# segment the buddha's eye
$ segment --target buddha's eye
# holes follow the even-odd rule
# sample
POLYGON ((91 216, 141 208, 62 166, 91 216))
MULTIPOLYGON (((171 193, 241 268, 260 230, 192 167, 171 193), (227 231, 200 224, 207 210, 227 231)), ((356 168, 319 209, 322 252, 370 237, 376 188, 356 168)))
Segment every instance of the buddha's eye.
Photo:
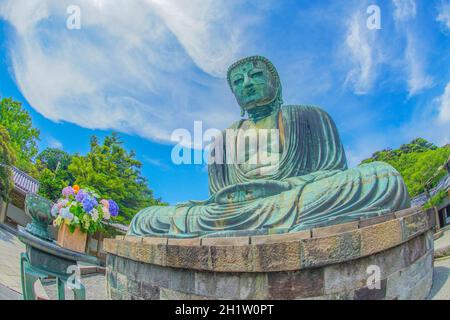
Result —
POLYGON ((243 82, 243 78, 238 78, 240 79, 236 79, 234 82, 234 85, 237 86, 241 85, 243 82))
POLYGON ((251 74, 252 79, 253 78, 258 78, 263 76, 263 72, 261 71, 257 71, 251 74))

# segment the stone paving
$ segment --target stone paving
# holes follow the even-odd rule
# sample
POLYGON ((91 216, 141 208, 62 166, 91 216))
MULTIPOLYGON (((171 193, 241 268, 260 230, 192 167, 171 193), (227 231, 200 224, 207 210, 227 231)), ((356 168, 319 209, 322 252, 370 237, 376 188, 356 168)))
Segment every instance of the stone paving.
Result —
POLYGON ((441 259, 437 260, 434 264, 433 285, 432 289, 428 298, 434 300, 450 300, 450 258, 441 259))
POLYGON ((434 243, 435 245, 435 249, 439 249, 448 246, 450 246, 450 228, 448 229, 443 231, 443 235, 437 239, 436 239, 434 243))
POLYGON ((25 251, 25 246, 20 242, 16 236, 11 233, 0 227, 0 284, 18 293, 21 293, 20 266, 20 254, 25 251))

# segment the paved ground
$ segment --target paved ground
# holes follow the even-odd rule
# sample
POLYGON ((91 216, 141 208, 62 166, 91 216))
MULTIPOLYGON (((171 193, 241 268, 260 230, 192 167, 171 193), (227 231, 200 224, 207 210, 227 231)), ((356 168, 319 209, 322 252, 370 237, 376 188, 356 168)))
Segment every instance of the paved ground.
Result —
POLYGON ((10 289, 0 284, 0 300, 22 300, 22 295, 13 290, 10 289))
POLYGON ((443 235, 435 241, 435 249, 439 249, 443 247, 448 246, 450 245, 450 229, 446 229, 448 230, 443 231, 443 235))
MULTIPOLYGON (((0 226, 0 300, 13 300, 22 298, 21 292, 20 263, 20 254, 25 251, 25 247, 15 235, 0 226)), ((98 274, 91 276, 83 276, 82 281, 86 288, 87 299, 94 300, 102 300, 106 299, 106 289, 105 276, 98 274)), ((56 299, 56 286, 49 282, 44 282, 44 287, 38 282, 35 287, 38 295, 45 298, 56 299)), ((67 299, 72 299, 74 295, 66 290, 66 295, 67 299)))
POLYGON ((25 251, 25 246, 12 234, 4 229, 0 227, 0 282, 3 286, 13 290, 17 292, 21 293, 20 270, 20 253, 25 251))

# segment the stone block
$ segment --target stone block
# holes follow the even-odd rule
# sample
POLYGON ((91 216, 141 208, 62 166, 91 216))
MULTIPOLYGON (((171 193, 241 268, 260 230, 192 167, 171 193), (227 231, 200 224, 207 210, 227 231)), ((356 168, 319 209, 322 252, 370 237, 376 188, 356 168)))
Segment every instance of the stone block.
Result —
POLYGON ((428 216, 428 224, 429 228, 433 228, 437 226, 436 217, 436 213, 434 208, 431 208, 426 211, 426 212, 428 216))
POLYGON ((340 224, 323 227, 317 228, 313 228, 312 231, 312 237, 315 238, 321 237, 325 237, 346 232, 353 230, 358 229, 359 225, 359 221, 352 221, 354 222, 342 223, 340 224))
POLYGON ((103 250, 106 252, 114 255, 117 254, 117 250, 118 244, 117 240, 111 239, 104 239, 103 244, 103 250))
POLYGON ((157 237, 144 237, 142 242, 143 242, 144 245, 166 245, 168 244, 168 240, 167 238, 157 237))
POLYGON ((169 238, 168 241, 168 246, 200 246, 201 244, 201 238, 195 238, 183 239, 169 238))
POLYGON ((304 230, 304 231, 282 234, 278 234, 259 236, 252 236, 250 241, 252 245, 271 244, 276 243, 289 242, 298 241, 303 239, 307 239, 311 238, 311 230, 304 230))
POLYGON ((422 210, 419 208, 413 207, 415 208, 409 208, 398 211, 397 211, 394 213, 396 218, 398 219, 403 217, 415 214, 420 211, 422 210))
POLYGON ((403 225, 403 241, 407 241, 415 236, 428 230, 428 215, 424 212, 418 212, 417 214, 409 215, 404 217, 400 219, 403 225))
POLYGON ((136 296, 134 297, 140 296, 141 292, 141 283, 139 282, 128 278, 127 281, 127 292, 132 296, 136 296))
POLYGON ((360 220, 359 224, 359 228, 363 228, 377 224, 385 222, 396 218, 394 213, 388 213, 390 214, 386 214, 379 216, 371 218, 365 219, 360 220))
POLYGON ((239 299, 244 300, 263 300, 268 299, 268 278, 267 273, 243 273, 239 275, 239 286, 240 290, 239 295, 239 299))
POLYGON ((402 241, 402 227, 400 222, 396 219, 359 229, 361 230, 361 255, 364 256, 372 254, 383 251, 392 247, 399 245, 402 241))
POLYGON ((203 248, 209 248, 210 258, 210 266, 211 270, 221 272, 244 272, 253 270, 253 261, 252 250, 251 246, 246 245, 246 246, 203 246, 203 248))
POLYGON ((114 238, 117 240, 124 240, 125 236, 119 235, 118 235, 114 238))
POLYGON ((166 252, 164 264, 171 267, 180 268, 185 268, 199 270, 208 270, 211 268, 209 247, 205 246, 195 245, 175 245, 173 244, 166 247, 166 252))
POLYGON ((152 285, 148 284, 145 282, 140 282, 141 286, 140 291, 141 289, 141 293, 140 296, 145 300, 159 300, 160 298, 160 290, 159 286, 152 285))
POLYGON ((168 288, 177 291, 189 293, 193 293, 195 289, 195 272, 192 270, 184 269, 180 269, 170 268, 169 273, 169 284, 168 288))
POLYGON ((215 273, 211 272, 195 272, 195 286, 194 290, 195 294, 205 296, 209 296, 213 297, 215 295, 216 291, 215 277, 215 273))
POLYGON ((354 259, 359 258, 361 253, 361 230, 358 229, 353 231, 323 238, 316 238, 301 240, 301 268, 322 266, 322 265, 342 262, 354 259))
POLYGON ((421 235, 419 236, 414 238, 409 241, 405 244, 405 249, 407 253, 407 261, 406 265, 410 265, 412 264, 420 258, 428 251, 427 248, 427 242, 426 235, 421 235))
POLYGON ((132 236, 126 236, 125 235, 124 240, 128 242, 139 243, 143 241, 143 238, 142 237, 132 236))
POLYGON ((213 237, 209 238, 205 238, 201 239, 201 245, 206 246, 236 246, 249 245, 250 243, 250 238, 248 237, 234 237, 216 238, 213 237))
POLYGON ((107 271, 106 275, 107 287, 110 288, 117 289, 117 273, 114 271, 107 271))
POLYGON ((386 279, 382 279, 379 284, 379 288, 371 288, 367 286, 359 289, 354 290, 354 299, 357 300, 381 300, 385 299, 386 295, 386 291, 387 281, 386 279))
POLYGON ((285 299, 289 300, 313 297, 321 296, 324 295, 324 272, 323 268, 312 268, 297 271, 287 272, 280 272, 268 273, 268 289, 269 299, 285 299))
POLYGON ((240 280, 238 274, 228 273, 215 273, 214 276, 216 287, 215 297, 219 299, 228 299, 235 300, 239 299, 240 289, 239 284, 240 286, 240 280))
POLYGON ((432 250, 418 260, 409 266, 395 273, 388 277, 386 297, 388 299, 397 299, 402 300, 409 299, 412 290, 417 284, 421 280, 428 274, 433 271, 433 261, 432 250))
POLYGON ((117 290, 122 291, 126 291, 128 286, 128 281, 127 276, 121 273, 117 272, 116 275, 116 284, 117 290))
POLYGON ((253 271, 260 272, 285 271, 290 271, 299 270, 301 267, 301 245, 299 241, 289 241, 291 242, 268 243, 257 245, 252 245, 253 257, 253 271))
POLYGON ((164 288, 160 288, 160 299, 163 300, 173 300, 177 301, 182 300, 208 300, 208 297, 198 296, 197 295, 180 292, 177 291, 164 288))

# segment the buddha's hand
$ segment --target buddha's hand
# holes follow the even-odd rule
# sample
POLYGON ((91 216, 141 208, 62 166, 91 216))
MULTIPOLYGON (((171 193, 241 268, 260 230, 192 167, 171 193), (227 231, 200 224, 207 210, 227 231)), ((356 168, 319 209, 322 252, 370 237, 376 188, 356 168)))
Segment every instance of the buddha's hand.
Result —
POLYGON ((240 202, 249 201, 261 198, 264 198, 282 193, 282 192, 290 190, 290 185, 289 183, 272 180, 262 180, 260 181, 255 181, 233 185, 225 188, 219 191, 215 196, 215 203, 222 204, 238 203, 240 202))

